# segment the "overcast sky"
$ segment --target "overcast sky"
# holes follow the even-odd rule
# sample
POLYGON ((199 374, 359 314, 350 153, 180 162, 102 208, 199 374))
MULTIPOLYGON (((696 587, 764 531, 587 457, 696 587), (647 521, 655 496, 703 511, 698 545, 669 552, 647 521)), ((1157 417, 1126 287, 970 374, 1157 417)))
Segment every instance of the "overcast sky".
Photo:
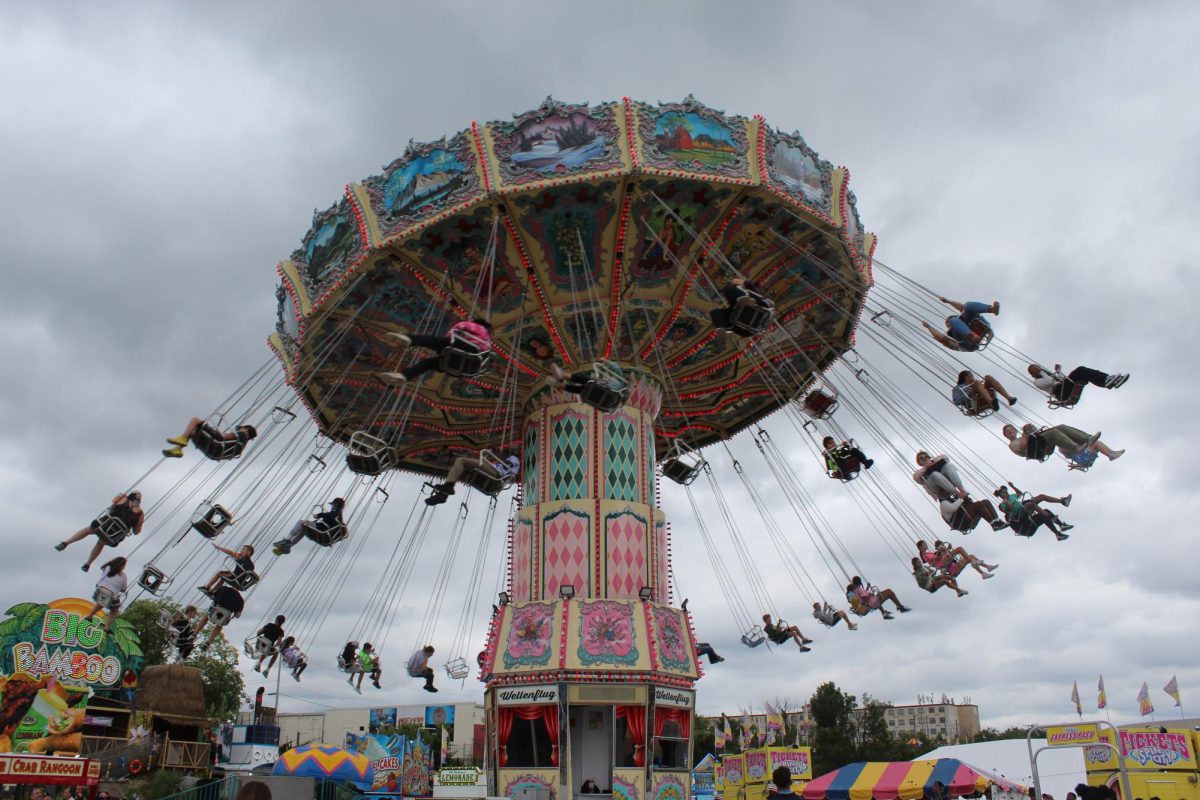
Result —
MULTIPOLYGON (((972 698, 987 726, 1067 719, 1073 679, 1092 708, 1096 677, 1104 673, 1115 719, 1133 719, 1140 683, 1148 680, 1161 721, 1174 714, 1160 687, 1177 673, 1187 712, 1200 707, 1200 671, 1193 660, 1197 630, 1195 354, 1200 161, 1199 8, 1195 3, 532 3, 6 3, 0 14, 0 241, 4 243, 0 366, 7 378, 0 400, 0 505, 8 513, 9 551, 0 568, 3 603, 90 594, 95 578, 78 572, 85 544, 61 555, 50 549, 153 463, 163 438, 214 406, 269 357, 264 343, 274 324, 275 265, 298 245, 316 209, 334 204, 346 183, 377 173, 407 146, 536 107, 548 93, 563 101, 678 100, 690 93, 709 105, 799 131, 825 159, 849 167, 864 226, 880 235, 878 258, 945 295, 1002 301, 1001 336, 1042 360, 1132 373, 1120 392, 1091 391, 1079 408, 1054 418, 1095 431, 1129 454, 1084 474, 1016 461, 993 439, 982 440, 992 467, 1037 492, 1075 492, 1070 543, 980 532, 962 542, 1002 567, 991 582, 966 579, 971 597, 921 596, 878 538, 853 536, 858 563, 917 607, 894 623, 866 619, 858 632, 822 631, 813 654, 742 649, 707 560, 679 544, 697 537, 683 495, 668 493, 679 575, 701 634, 728 657, 698 685, 701 712, 733 711, 781 696, 803 701, 824 680, 897 703, 914 703, 919 692, 972 698)), ((340 684, 331 662, 377 575, 366 562, 308 649, 314 663, 301 686, 285 684, 284 710, 366 704, 340 684)), ((386 654, 386 691, 366 695, 372 705, 425 702, 418 683, 400 675, 428 590, 416 577, 386 654)), ((780 427, 803 479, 846 533, 862 520, 780 427)), ((763 566, 780 609, 812 635, 805 611, 762 540, 763 566)), ((418 481, 407 478, 384 513, 384 530, 399 530, 414 500, 418 481)), ((279 585, 257 593, 235 636, 248 633, 279 585)), ((448 685, 438 702, 481 699, 480 684, 448 685)), ((437 639, 452 639, 462 600, 451 595, 437 639)), ((181 477, 191 462, 163 467, 162 487, 181 477)), ((418 576, 436 569, 440 552, 422 553, 418 576)), ((480 613, 468 653, 478 649, 486 614, 480 613)), ((950 409, 944 418, 951 427, 974 430, 950 409)))

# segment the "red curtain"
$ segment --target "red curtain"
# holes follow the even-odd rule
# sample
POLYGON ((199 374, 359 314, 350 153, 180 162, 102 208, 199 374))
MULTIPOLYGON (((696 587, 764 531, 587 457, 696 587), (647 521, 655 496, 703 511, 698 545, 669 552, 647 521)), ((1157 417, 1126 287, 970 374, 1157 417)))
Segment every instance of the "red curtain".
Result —
POLYGON ((557 767, 559 763, 558 739, 559 733, 559 717, 557 705, 546 705, 542 706, 523 706, 503 707, 499 708, 498 725, 498 732, 500 751, 500 767, 507 764, 507 745, 515 719, 530 720, 542 720, 546 727, 551 744, 551 764, 557 767))
POLYGON ((644 706, 617 706, 615 713, 616 718, 625 718, 635 748, 634 755, 634 762, 636 766, 645 766, 646 710, 644 706))
POLYGON ((661 736, 667 723, 674 722, 678 724, 682 738, 690 738, 690 713, 688 709, 663 707, 655 708, 654 726, 654 736, 661 736))

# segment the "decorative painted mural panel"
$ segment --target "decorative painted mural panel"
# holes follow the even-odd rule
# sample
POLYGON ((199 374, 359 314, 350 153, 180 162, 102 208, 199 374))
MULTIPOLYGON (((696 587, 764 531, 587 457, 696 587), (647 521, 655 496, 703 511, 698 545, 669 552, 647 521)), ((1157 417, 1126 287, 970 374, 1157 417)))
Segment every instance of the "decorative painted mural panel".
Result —
POLYGON ((604 415, 602 423, 604 427, 603 447, 604 459, 604 498, 639 502, 639 490, 640 467, 638 457, 638 432, 637 419, 624 410, 611 414, 604 415))
POLYGON ((581 173, 621 168, 620 135, 613 105, 565 104, 548 97, 538 109, 514 116, 514 121, 507 123, 491 123, 488 128, 492 141, 492 153, 498 169, 502 186, 515 186, 542 180, 565 177, 581 173))
POLYGON ((577 655, 584 667, 607 665, 619 667, 629 667, 638 663, 639 655, 638 643, 634 623, 634 604, 603 600, 579 602, 580 627, 578 632, 577 655))
POLYGON ((448 208, 466 203, 482 194, 482 187, 476 171, 477 160, 471 135, 466 131, 449 138, 424 144, 410 143, 404 155, 387 166, 382 174, 368 179, 363 184, 370 198, 372 210, 378 221, 382 238, 388 239, 448 208))
POLYGON ((589 413, 567 410, 551 418, 550 423, 552 433, 549 477, 550 485, 546 494, 550 500, 580 499, 591 495, 589 483, 590 471, 589 413))
POLYGON ((674 170, 746 180, 751 178, 746 118, 727 116, 721 111, 705 106, 689 95, 683 102, 660 104, 656 107, 640 103, 636 105, 638 117, 638 132, 642 145, 642 162, 645 166, 668 170, 674 170))
POLYGON ((607 514, 604 519, 605 528, 606 580, 608 596, 616 598, 637 598, 639 590, 648 584, 648 566, 649 558, 648 545, 649 519, 630 510, 607 514))
POLYGON ((519 667, 540 668, 548 667, 556 654, 553 644, 555 629, 555 604, 551 602, 542 603, 536 602, 513 607, 508 635, 503 650, 503 665, 509 670, 519 667))
POLYGON ((543 540, 543 597, 556 598, 562 585, 573 586, 577 597, 587 597, 591 595, 591 554, 593 518, 589 513, 568 507, 563 507, 544 515, 542 520, 543 540))

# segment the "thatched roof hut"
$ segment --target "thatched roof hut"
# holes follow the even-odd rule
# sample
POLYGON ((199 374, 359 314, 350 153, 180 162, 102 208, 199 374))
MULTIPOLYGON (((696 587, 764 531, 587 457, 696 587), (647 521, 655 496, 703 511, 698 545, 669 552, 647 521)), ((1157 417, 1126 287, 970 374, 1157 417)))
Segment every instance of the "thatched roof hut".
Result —
POLYGON ((136 708, 172 725, 195 727, 207 727, 209 723, 205 708, 203 676, 199 669, 177 664, 168 664, 148 667, 143 670, 139 678, 136 700, 136 708))

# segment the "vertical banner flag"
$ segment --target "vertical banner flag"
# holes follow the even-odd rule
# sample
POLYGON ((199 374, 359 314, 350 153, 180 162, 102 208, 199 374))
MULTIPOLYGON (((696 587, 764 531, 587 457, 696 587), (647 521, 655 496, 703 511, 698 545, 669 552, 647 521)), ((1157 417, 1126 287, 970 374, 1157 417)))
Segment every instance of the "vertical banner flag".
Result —
POLYGON ((1073 685, 1071 695, 1071 700, 1075 706, 1077 715, 1082 716, 1082 711, 1080 697, 1077 686, 1077 682, 1073 682, 1073 685))
POLYGON ((1174 700, 1174 705, 1177 707, 1181 707, 1181 700, 1176 677, 1174 674, 1163 690, 1167 694, 1174 700))
POLYGON ((741 720, 741 728, 739 734, 739 748, 742 752, 749 748, 751 733, 751 723, 748 715, 744 714, 741 720))
POLYGON ((1101 674, 1098 681, 1097 709, 1107 709, 1107 701, 1103 678, 1101 674))
POLYGON ((1144 682, 1137 696, 1141 716, 1149 715, 1153 713, 1154 709, 1151 701, 1149 695, 1147 683, 1144 682))
POLYGON ((449 742, 445 725, 441 725, 441 734, 440 757, 441 763, 444 765, 448 759, 448 746, 449 742))
POLYGON ((732 742, 732 733, 730 729, 728 718, 723 715, 720 723, 714 726, 715 737, 715 751, 722 752, 732 742))
POLYGON ((769 746, 778 741, 782 744, 784 729, 784 718, 782 713, 776 712, 768 712, 767 717, 767 725, 766 744, 769 746))

